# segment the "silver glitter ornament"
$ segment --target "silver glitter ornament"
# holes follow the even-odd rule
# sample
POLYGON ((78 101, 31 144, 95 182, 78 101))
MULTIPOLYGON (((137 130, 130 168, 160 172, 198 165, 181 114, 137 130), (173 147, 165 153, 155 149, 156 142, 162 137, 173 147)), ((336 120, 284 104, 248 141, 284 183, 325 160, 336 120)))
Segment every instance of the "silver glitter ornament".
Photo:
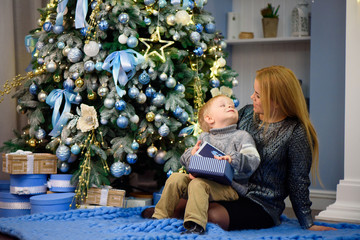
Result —
POLYGON ((37 96, 39 101, 41 102, 45 102, 48 95, 47 94, 45 91, 41 90, 41 92, 37 95, 39 96, 37 96))
POLYGON ((67 55, 68 60, 73 63, 79 62, 81 60, 83 55, 81 50, 75 47, 75 48, 70 49, 70 50, 67 55))
POLYGON ((147 153, 148 156, 153 158, 154 157, 155 157, 158 151, 158 150, 155 146, 151 145, 149 148, 148 146, 147 153))
POLYGON ((97 91, 97 92, 100 97, 104 97, 109 93, 109 89, 105 86, 100 86, 97 91))
POLYGON ((155 157, 154 158, 155 162, 158 164, 164 164, 165 160, 166 151, 162 150, 159 150, 155 157))
POLYGON ((115 100, 112 98, 107 98, 109 97, 105 98, 104 102, 104 106, 109 109, 113 108, 115 104, 115 100))

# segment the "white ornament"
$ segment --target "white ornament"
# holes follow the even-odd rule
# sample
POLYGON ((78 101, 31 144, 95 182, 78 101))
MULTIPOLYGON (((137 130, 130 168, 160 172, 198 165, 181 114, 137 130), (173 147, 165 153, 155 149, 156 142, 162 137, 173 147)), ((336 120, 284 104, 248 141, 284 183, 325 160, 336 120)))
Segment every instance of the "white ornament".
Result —
POLYGON ((84 47, 84 51, 86 55, 92 57, 96 56, 99 52, 99 44, 97 42, 93 41, 89 41, 89 43, 85 44, 84 47))
POLYGON ((178 11, 175 16, 175 19, 178 24, 187 25, 191 20, 191 16, 186 12, 188 11, 182 10, 180 11, 178 11))
POLYGON ((135 115, 131 117, 130 120, 131 122, 137 124, 139 121, 139 116, 137 115, 135 115))
POLYGON ((124 44, 126 44, 128 39, 128 37, 126 35, 122 34, 118 37, 118 39, 119 43, 124 44))
POLYGON ((226 66, 226 60, 225 59, 221 57, 221 58, 218 59, 217 62, 219 66, 219 67, 223 67, 226 66))

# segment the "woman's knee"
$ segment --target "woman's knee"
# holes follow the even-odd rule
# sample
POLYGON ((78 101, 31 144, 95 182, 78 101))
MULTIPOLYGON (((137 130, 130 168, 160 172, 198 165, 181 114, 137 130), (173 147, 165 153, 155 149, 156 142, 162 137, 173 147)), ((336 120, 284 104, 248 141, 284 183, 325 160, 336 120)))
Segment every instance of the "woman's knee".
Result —
POLYGON ((226 209, 221 205, 217 203, 211 203, 209 204, 208 215, 208 222, 214 223, 220 226, 222 229, 227 230, 228 230, 230 221, 229 215, 226 209))

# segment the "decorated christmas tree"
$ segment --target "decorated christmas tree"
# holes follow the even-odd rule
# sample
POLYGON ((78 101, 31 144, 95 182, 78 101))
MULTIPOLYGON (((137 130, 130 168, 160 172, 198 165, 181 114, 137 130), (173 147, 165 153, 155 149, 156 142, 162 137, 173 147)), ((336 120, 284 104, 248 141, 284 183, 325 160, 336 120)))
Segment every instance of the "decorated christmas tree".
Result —
POLYGON ((167 175, 181 168, 179 158, 185 149, 194 145, 200 130, 197 123, 197 112, 204 102, 212 96, 222 93, 232 97, 236 106, 239 102, 234 98, 231 88, 237 84, 236 73, 227 67, 223 50, 227 46, 220 33, 216 32, 214 20, 210 13, 204 10, 206 0, 51 0, 46 7, 40 10, 39 28, 32 30, 25 40, 25 45, 33 57, 26 76, 16 76, 12 81, 5 84, 2 94, 10 92, 12 88, 18 87, 14 97, 18 99, 17 111, 27 115, 29 123, 21 134, 6 143, 2 149, 11 152, 20 149, 35 152, 47 152, 56 154, 59 160, 58 168, 60 172, 74 174, 73 180, 77 182, 77 196, 82 199, 91 185, 109 185, 116 178, 124 178, 133 172, 139 172, 145 169, 156 169, 158 180, 163 182, 167 175))

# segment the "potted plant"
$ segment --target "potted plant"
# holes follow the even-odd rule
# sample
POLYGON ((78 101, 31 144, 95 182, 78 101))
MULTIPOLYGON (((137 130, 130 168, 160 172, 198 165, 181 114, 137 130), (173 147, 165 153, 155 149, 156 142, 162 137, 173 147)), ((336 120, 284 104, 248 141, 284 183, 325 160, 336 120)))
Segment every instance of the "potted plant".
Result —
POLYGON ((270 2, 265 9, 264 7, 261 11, 262 19, 263 30, 264 38, 275 37, 277 37, 277 33, 279 17, 278 12, 280 5, 275 9, 270 2))

